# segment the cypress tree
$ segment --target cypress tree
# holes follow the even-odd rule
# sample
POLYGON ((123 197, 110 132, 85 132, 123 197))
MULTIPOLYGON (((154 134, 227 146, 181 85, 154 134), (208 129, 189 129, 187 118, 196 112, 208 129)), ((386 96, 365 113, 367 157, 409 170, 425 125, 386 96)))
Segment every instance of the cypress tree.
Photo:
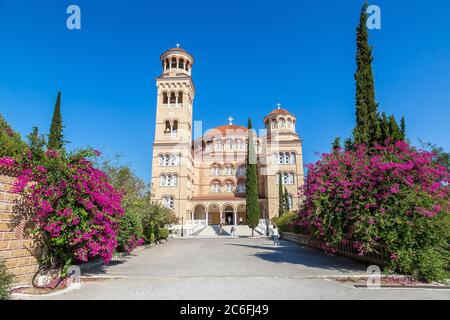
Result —
POLYGON ((247 221, 248 225, 252 230, 252 237, 254 234, 254 229, 258 226, 260 217, 259 202, 258 188, 257 175, 257 158, 255 150, 253 134, 252 125, 251 119, 249 117, 248 124, 248 136, 246 169, 247 173, 246 186, 246 201, 247 221))
POLYGON ((282 216, 285 211, 284 210, 285 208, 284 201, 283 184, 282 175, 280 172, 278 177, 279 181, 279 216, 282 216))
POLYGON ((64 141, 62 120, 61 111, 61 94, 62 93, 58 92, 57 100, 56 101, 52 121, 50 129, 48 144, 48 149, 57 150, 62 150, 64 147, 64 141))
POLYGON ((401 119, 400 126, 401 136, 402 140, 405 140, 406 138, 406 127, 405 118, 404 115, 401 119))
POLYGON ((401 140, 401 134, 400 129, 394 116, 395 115, 391 115, 389 118, 389 137, 391 142, 395 142, 401 140))
POLYGON ((284 206, 284 212, 287 213, 290 211, 289 202, 289 194, 286 187, 285 186, 283 198, 284 206))
POLYGON ((366 25, 368 17, 367 10, 368 5, 366 2, 361 9, 359 26, 357 28, 357 52, 356 56, 357 70, 355 74, 356 90, 356 126, 354 130, 354 143, 361 144, 371 145, 378 140, 380 136, 380 132, 377 109, 378 105, 375 99, 375 90, 372 66, 373 57, 371 48, 368 41, 368 31, 366 25))

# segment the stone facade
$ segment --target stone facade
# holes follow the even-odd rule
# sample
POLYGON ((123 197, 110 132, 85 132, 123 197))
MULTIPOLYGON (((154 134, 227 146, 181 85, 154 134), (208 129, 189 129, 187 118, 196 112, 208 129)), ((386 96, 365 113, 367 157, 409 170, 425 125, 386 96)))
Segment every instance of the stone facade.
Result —
POLYGON ((12 186, 16 178, 17 173, 9 169, 0 167, 0 258, 5 260, 7 269, 15 276, 14 281, 16 285, 26 284, 30 284, 32 277, 38 268, 38 264, 33 254, 35 249, 33 239, 27 236, 25 231, 25 227, 28 221, 25 213, 21 212, 20 207, 20 197, 10 192, 12 186))
MULTIPOLYGON (((162 73, 156 80, 157 91, 155 137, 153 147, 152 170, 152 189, 153 199, 172 209, 185 223, 216 224, 221 222, 236 224, 246 222, 245 185, 245 167, 248 132, 246 127, 233 124, 231 116, 228 124, 204 131, 200 122, 193 123, 193 104, 196 91, 192 77, 193 56, 181 48, 174 48, 163 53, 160 58, 162 63, 162 73)), ((293 210, 298 209, 298 188, 304 184, 302 141, 296 132, 296 116, 279 106, 263 119, 264 129, 253 132, 258 156, 258 176, 261 219, 271 218, 278 215, 279 188, 278 178, 281 173, 283 184, 290 196, 290 205, 293 210)), ((254 122, 254 127, 258 126, 258 122, 254 122)))

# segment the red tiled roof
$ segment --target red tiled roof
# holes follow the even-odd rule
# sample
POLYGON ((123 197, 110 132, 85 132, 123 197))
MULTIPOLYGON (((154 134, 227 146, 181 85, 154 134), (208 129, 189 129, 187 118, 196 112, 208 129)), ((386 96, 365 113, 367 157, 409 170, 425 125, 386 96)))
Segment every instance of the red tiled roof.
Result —
POLYGON ((205 136, 223 135, 230 134, 247 134, 248 129, 242 126, 236 125, 222 125, 224 126, 219 126, 215 128, 210 129, 206 132, 205 136))
POLYGON ((268 116, 277 115, 287 115, 291 114, 290 112, 285 109, 277 109, 273 110, 271 113, 270 112, 268 116))

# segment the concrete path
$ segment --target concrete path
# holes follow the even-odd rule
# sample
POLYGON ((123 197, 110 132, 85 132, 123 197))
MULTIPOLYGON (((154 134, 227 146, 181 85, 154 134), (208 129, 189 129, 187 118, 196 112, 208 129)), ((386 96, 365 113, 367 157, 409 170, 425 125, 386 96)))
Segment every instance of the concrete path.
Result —
POLYGON ((219 299, 228 300, 255 299, 259 300, 268 299, 450 299, 449 290, 440 290, 358 289, 326 279, 327 276, 365 274, 366 266, 341 257, 329 257, 311 249, 301 247, 293 243, 282 241, 280 247, 275 247, 268 239, 230 238, 202 239, 171 240, 165 244, 149 249, 142 250, 122 262, 117 262, 90 274, 108 278, 103 280, 85 282, 80 289, 50 299, 219 299))

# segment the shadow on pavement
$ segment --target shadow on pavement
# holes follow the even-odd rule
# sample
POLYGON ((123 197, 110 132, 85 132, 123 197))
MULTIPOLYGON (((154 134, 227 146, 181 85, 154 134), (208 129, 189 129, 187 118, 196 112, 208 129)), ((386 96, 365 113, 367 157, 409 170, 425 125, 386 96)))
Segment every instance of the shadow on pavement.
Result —
POLYGON ((263 260, 279 264, 284 263, 300 265, 315 268, 340 271, 346 273, 366 271, 368 264, 360 263, 352 259, 340 256, 332 255, 328 255, 321 251, 291 243, 286 241, 281 240, 279 246, 271 245, 254 245, 231 243, 226 245, 245 247, 259 250, 253 254, 253 255, 263 260))

